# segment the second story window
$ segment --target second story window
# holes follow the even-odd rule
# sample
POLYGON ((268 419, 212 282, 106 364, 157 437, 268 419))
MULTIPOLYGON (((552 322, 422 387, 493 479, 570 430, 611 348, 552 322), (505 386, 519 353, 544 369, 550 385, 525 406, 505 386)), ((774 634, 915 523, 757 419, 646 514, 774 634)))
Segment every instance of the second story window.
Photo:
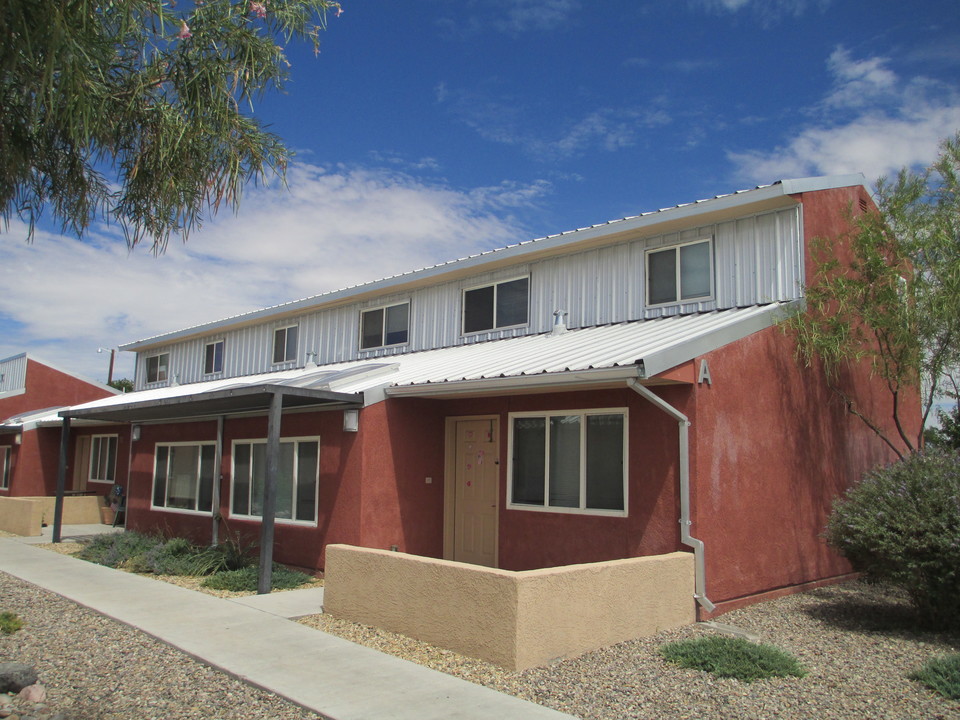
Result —
POLYGON ((360 350, 403 344, 408 341, 409 313, 409 302, 395 305, 363 311, 361 315, 360 342, 360 350))
POLYGON ((298 326, 295 325, 277 329, 274 336, 273 357, 273 363, 281 363, 295 360, 297 356, 298 338, 298 326))
POLYGON ((148 357, 146 361, 146 383, 152 383, 163 382, 167 381, 169 373, 169 353, 165 353, 158 355, 148 357))
POLYGON ((204 374, 211 374, 222 373, 223 366, 224 340, 206 344, 205 349, 204 374))
POLYGON ((528 310, 529 278, 526 277, 465 290, 463 296, 463 334, 523 325, 528 323, 528 310))
POLYGON ((707 299, 713 296, 713 264, 712 241, 708 239, 668 248, 648 251, 646 257, 647 269, 647 305, 654 305, 707 299))

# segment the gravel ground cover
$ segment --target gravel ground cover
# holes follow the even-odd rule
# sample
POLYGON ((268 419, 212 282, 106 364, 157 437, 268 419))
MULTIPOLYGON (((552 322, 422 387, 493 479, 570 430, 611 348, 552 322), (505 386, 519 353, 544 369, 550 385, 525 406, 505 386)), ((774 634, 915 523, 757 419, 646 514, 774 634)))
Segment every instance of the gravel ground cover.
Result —
POLYGON ((304 623, 348 639, 589 720, 616 720, 621 718, 694 719, 828 719, 941 720, 960 719, 960 703, 944 699, 905 676, 932 657, 960 650, 960 638, 936 633, 913 632, 905 597, 887 588, 853 582, 770 601, 724 615, 718 620, 759 636, 761 641, 795 654, 808 671, 807 677, 766 680, 748 684, 670 665, 659 656, 658 649, 664 643, 715 631, 693 625, 522 672, 509 672, 399 635, 321 615, 300 619, 304 623))
MULTIPOLYGON (((621 718, 703 719, 782 718, 917 720, 960 720, 960 703, 942 698, 906 676, 929 659, 960 650, 960 636, 913 630, 904 595, 885 587, 853 582, 766 602, 721 616, 720 621, 737 627, 797 656, 808 672, 805 678, 776 679, 747 684, 669 665, 657 653, 663 643, 714 632, 699 625, 678 629, 522 672, 512 672, 398 635, 320 614, 301 619, 304 624, 475 682, 590 720, 617 720, 621 718)), ((319 717, 208 668, 169 647, 63 599, 0 573, 0 609, 18 612, 31 630, 0 638, 0 662, 20 653, 36 664, 50 690, 49 704, 68 711, 67 720, 129 720, 144 718, 314 718, 319 717)))
POLYGON ((0 572, 0 609, 14 612, 23 620, 24 628, 11 635, 0 635, 0 661, 16 661, 33 665, 48 693, 43 707, 16 707, 22 717, 46 718, 61 713, 62 720, 168 720, 249 718, 279 720, 319 720, 318 715, 204 665, 141 632, 118 623, 42 589, 0 572))

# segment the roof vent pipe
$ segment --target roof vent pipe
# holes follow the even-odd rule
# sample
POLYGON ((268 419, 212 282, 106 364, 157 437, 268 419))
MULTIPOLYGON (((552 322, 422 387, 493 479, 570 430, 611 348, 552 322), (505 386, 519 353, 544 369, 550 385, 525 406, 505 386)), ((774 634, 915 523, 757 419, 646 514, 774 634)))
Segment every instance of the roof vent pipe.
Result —
POLYGON ((313 369, 318 367, 316 362, 317 352, 307 352, 306 355, 307 360, 304 366, 304 369, 313 369))
POLYGON ((559 309, 553 313, 554 317, 554 322, 551 334, 552 336, 561 335, 568 331, 564 319, 568 313, 559 309))

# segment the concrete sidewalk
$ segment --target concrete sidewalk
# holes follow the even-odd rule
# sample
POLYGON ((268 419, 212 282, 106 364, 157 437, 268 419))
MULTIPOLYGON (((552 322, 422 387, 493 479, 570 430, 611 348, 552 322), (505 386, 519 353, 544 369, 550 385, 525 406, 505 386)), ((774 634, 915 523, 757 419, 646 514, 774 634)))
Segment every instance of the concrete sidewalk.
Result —
POLYGON ((315 589, 230 601, 35 548, 17 539, 0 538, 0 570, 49 590, 157 638, 214 667, 334 720, 531 719, 556 719, 572 717, 352 643, 285 619, 289 617, 316 612, 323 595, 315 589))

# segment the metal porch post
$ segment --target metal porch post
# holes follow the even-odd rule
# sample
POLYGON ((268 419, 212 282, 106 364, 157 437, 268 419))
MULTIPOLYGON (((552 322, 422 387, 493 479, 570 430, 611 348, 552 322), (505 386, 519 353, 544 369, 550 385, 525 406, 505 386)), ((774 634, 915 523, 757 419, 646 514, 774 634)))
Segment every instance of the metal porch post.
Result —
POLYGON ((272 585, 272 570, 277 477, 279 465, 280 431, 283 397, 279 391, 272 394, 268 418, 265 479, 263 494, 258 585, 257 594, 265 594, 270 592, 272 585))
POLYGON ((64 417, 62 421, 59 465, 58 469, 53 534, 53 543, 61 543, 61 531, 64 496, 65 492, 67 460, 69 445, 71 421, 69 417, 64 417))

